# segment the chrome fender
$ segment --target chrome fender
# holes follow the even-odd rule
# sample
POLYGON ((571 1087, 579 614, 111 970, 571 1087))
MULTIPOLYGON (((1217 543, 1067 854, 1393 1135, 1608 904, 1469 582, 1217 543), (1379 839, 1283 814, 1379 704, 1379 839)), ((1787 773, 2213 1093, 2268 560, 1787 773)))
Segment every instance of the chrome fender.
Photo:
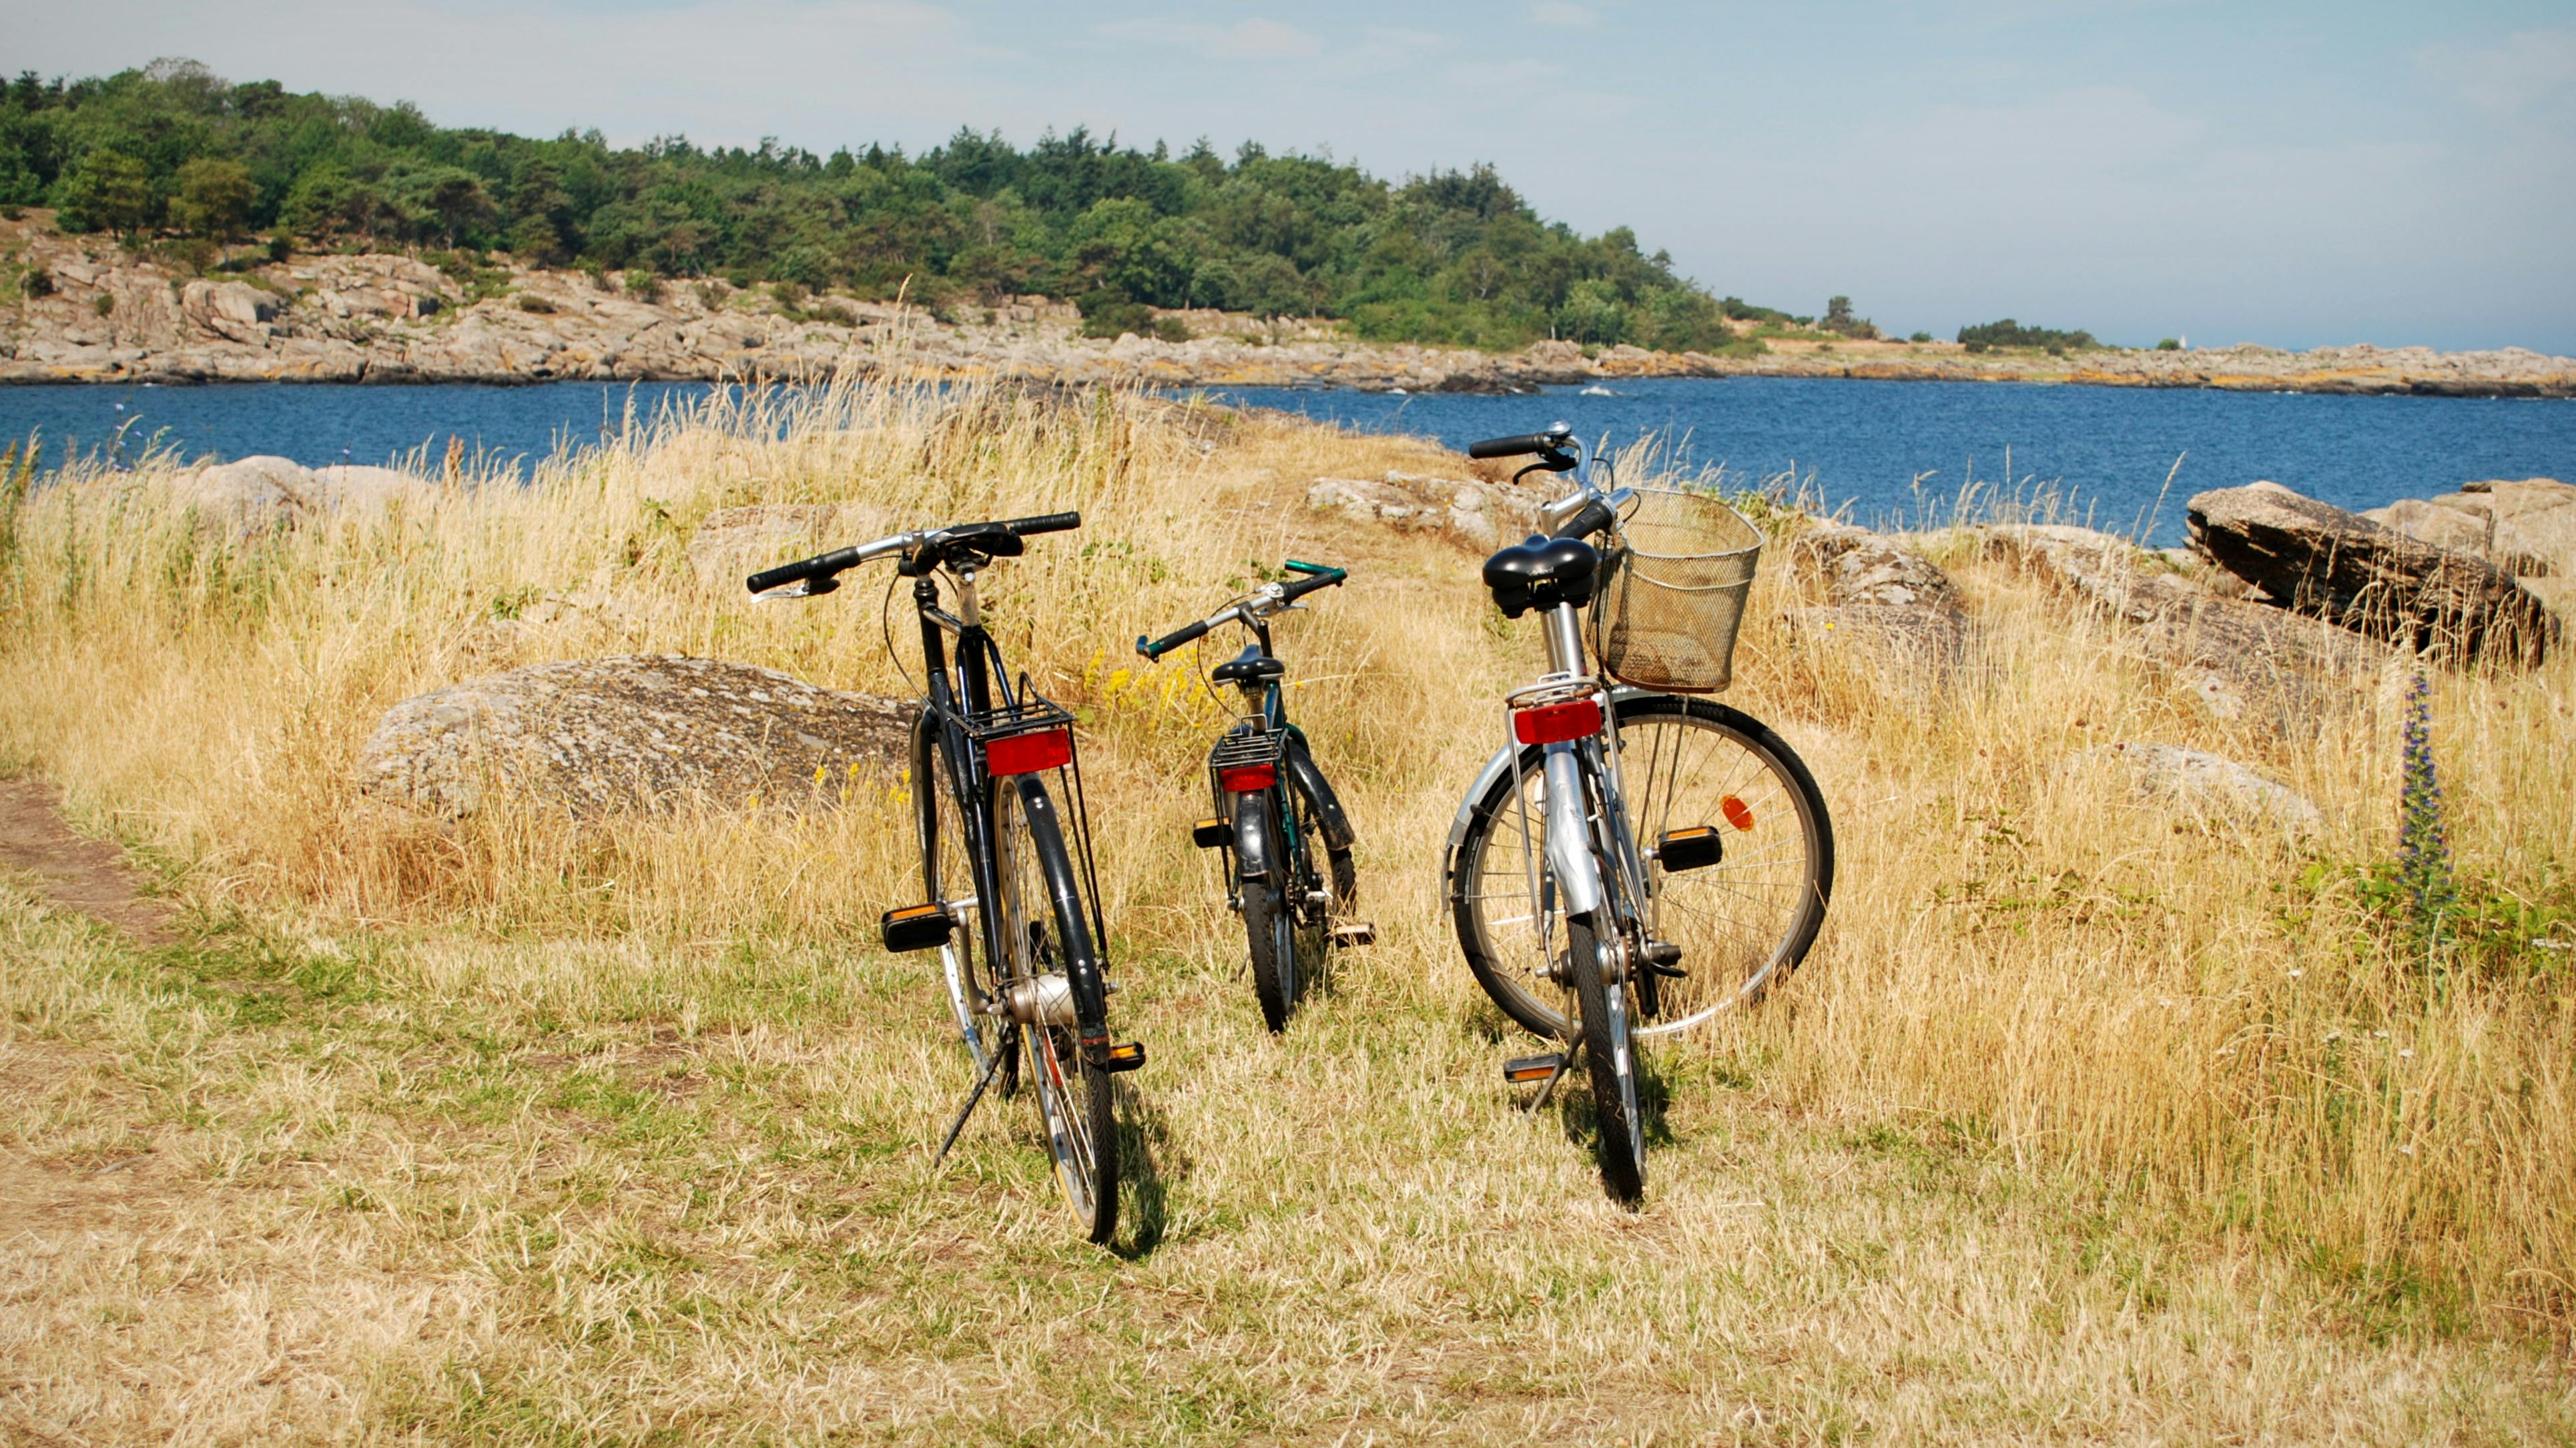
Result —
MULTIPOLYGON (((1572 743, 1547 746, 1542 767, 1546 786, 1547 812, 1542 837, 1545 853, 1565 898, 1567 913, 1588 913, 1603 904, 1603 889, 1591 850, 1581 802, 1582 794, 1572 743)), ((1498 749, 1481 771, 1458 807, 1444 852, 1444 893, 1455 903, 1458 880, 1459 854, 1477 805, 1513 768, 1514 747, 1498 749)))

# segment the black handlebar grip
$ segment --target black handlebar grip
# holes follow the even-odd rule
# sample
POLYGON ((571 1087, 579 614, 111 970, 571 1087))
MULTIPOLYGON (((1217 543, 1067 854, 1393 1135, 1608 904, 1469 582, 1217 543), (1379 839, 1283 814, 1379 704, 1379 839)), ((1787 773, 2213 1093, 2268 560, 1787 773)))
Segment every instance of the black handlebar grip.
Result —
POLYGON ((1616 512, 1605 502, 1597 498, 1590 501, 1572 517, 1555 529, 1550 536, 1557 539, 1584 538, 1607 529, 1616 522, 1616 512))
POLYGON ((1547 433, 1540 433, 1486 439, 1469 444, 1465 454, 1472 459, 1487 459, 1532 454, 1553 450, 1558 444, 1557 436, 1547 433))
POLYGON ((1081 526, 1081 516, 1077 510, 1005 521, 1001 526, 1015 535, 1026 536, 1036 534, 1077 529, 1081 526))
POLYGON ((752 574, 746 580, 746 589, 755 594, 795 582, 833 575, 860 562, 856 547, 847 547, 752 574))
POLYGON ((1205 635, 1209 626, 1205 621, 1197 621, 1159 639, 1150 641, 1140 634, 1136 649, 1140 655, 1150 660, 1205 635))
POLYGON ((1348 576, 1345 570, 1334 569, 1322 574, 1312 575, 1284 585, 1282 595, 1284 600, 1291 602, 1317 590, 1337 585, 1344 581, 1348 576))

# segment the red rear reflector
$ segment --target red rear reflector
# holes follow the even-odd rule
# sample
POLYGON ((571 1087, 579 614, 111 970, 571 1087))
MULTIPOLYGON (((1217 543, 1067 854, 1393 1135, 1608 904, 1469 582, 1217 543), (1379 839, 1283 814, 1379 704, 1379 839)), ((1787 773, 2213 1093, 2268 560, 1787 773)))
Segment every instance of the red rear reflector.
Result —
POLYGON ((1598 733, 1601 727, 1601 710, 1597 699, 1583 698, 1571 701, 1516 711, 1513 716, 1514 733, 1520 744, 1535 745, 1577 739, 1598 733))
POLYGON ((1072 758, 1072 742, 1069 728, 1060 727, 993 739, 986 744, 987 773, 995 777, 1035 773, 1061 767, 1072 758))
POLYGON ((1723 798, 1720 805, 1721 811, 1728 822, 1739 831, 1749 831, 1754 825, 1753 811, 1738 797, 1730 795, 1723 798))
POLYGON ((1229 793, 1253 792, 1270 788, 1276 783, 1276 767, 1270 763, 1223 768, 1218 771, 1220 788, 1229 793))

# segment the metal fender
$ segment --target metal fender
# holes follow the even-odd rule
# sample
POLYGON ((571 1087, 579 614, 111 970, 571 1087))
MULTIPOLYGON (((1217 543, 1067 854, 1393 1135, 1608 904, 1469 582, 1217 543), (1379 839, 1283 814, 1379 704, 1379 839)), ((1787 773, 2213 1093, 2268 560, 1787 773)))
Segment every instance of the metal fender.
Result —
POLYGON ((1230 795, 1233 806, 1233 847, 1240 878, 1247 880, 1262 880, 1272 877, 1271 838, 1266 790, 1230 795))
POLYGON ((1284 757, 1298 787, 1312 803, 1317 817, 1316 821, 1329 850, 1350 850, 1355 840, 1355 833, 1337 796, 1312 759, 1303 739, 1292 732, 1284 757))
POLYGON ((1564 896, 1563 908, 1568 915, 1587 915, 1599 909, 1605 899, 1584 813, 1584 796, 1572 743, 1547 745, 1544 767, 1547 790, 1544 850, 1564 896))

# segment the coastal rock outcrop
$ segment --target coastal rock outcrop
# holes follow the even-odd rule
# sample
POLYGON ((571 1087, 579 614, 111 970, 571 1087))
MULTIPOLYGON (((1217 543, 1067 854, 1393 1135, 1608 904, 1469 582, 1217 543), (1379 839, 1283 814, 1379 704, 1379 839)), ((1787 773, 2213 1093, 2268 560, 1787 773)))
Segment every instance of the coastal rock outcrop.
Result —
POLYGON ((2130 636, 2144 656, 2174 670, 2180 680, 2216 717, 2314 725, 2334 705, 2357 698, 2363 682, 2396 656, 2387 646, 2313 618, 2225 594, 2166 558, 2115 536, 2075 526, 2027 525, 1984 529, 1984 550, 2103 618, 2134 626, 2130 636))
POLYGON ((2079 751, 2067 760, 2069 770, 2117 770, 2126 774, 2138 796, 2177 805, 2202 815, 2224 817, 2273 829, 2296 838, 2312 834, 2322 825, 2322 814, 2311 800, 2241 763, 2214 754, 2158 743, 2129 741, 2079 751))
POLYGON ((405 700, 388 711, 362 750, 357 767, 359 788, 377 798, 438 816, 461 817, 508 796, 591 815, 638 807, 805 808, 832 802, 859 768, 894 763, 906 754, 912 706, 872 696, 821 689, 779 672, 721 660, 667 654, 554 661, 474 679, 405 700))
POLYGON ((1968 644, 1968 626, 1952 579, 1907 539, 1828 522, 1797 536, 1788 549, 1793 564, 1825 598, 1825 604, 1791 610, 1788 621, 1804 640, 1818 647, 1850 642, 1872 650, 1906 667, 1929 671, 1936 679, 1945 678, 1962 660, 1968 644))
POLYGON ((1306 492, 1309 507, 1343 511, 1355 516, 1375 520, 1399 531, 1438 533, 1471 548, 1492 550, 1525 535, 1534 525, 1535 508, 1543 500, 1533 491, 1467 479, 1443 479, 1390 471, 1383 480, 1318 477, 1306 492))
POLYGON ((2576 486, 2548 478, 2468 482, 2456 491, 2425 500, 2407 499, 2362 514, 2425 542, 2479 556, 2515 576, 2521 587, 2541 600, 2565 626, 2576 622, 2576 486))
POLYGON ((398 496, 428 487, 421 480, 389 468, 341 464, 313 470, 284 457, 256 455, 182 474, 176 484, 184 500, 205 521, 249 534, 293 526, 336 513, 381 507, 398 496))
POLYGON ((2550 622, 2539 600, 2507 573, 2474 554, 2438 546, 2268 481, 2202 493, 2189 500, 2186 519, 2194 548, 2261 590, 2271 602, 2368 634, 2469 655, 2492 653, 2536 663, 2544 650, 2550 622))

